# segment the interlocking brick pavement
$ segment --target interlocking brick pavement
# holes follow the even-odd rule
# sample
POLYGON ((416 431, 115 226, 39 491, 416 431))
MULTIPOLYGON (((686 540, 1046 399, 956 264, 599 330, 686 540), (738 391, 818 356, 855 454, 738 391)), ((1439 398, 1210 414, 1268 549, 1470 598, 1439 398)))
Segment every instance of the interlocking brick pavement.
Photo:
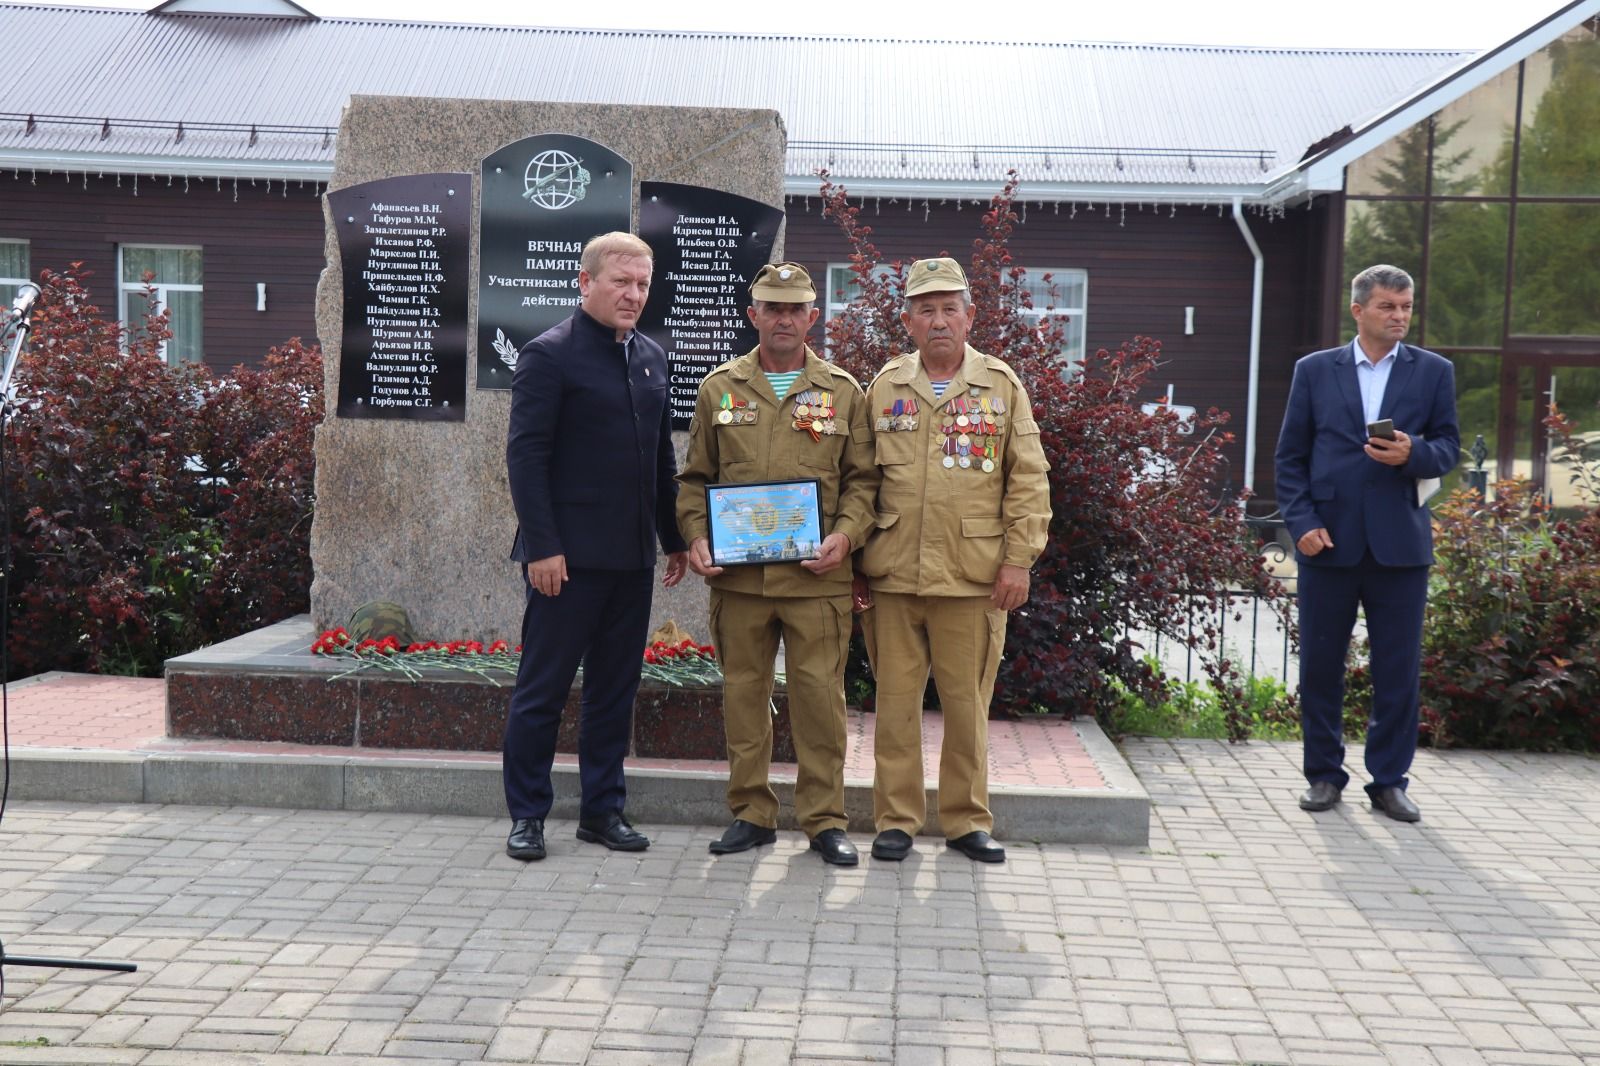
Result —
POLYGON ((503 823, 481 819, 236 808, 17 804, 0 825, 0 933, 9 952, 132 959, 141 969, 131 976, 8 967, 0 1020, 0 1064, 7 1066, 290 1066, 315 1056, 343 1066, 401 1066, 408 1063, 725 1064, 732 1066, 882 1062, 911 1066, 1241 1063, 1347 1066, 1583 1066, 1600 1060, 1600 760, 1579 757, 1466 752, 1420 754, 1412 786, 1425 820, 1407 827, 1367 811, 1356 786, 1341 808, 1311 816, 1296 809, 1296 745, 1134 740, 1123 746, 1154 802, 1150 848, 1011 844, 1006 866, 980 867, 924 838, 906 863, 825 868, 793 832, 757 852, 713 860, 704 847, 720 828, 646 826, 655 842, 643 855, 614 854, 572 840, 571 824, 551 823, 552 857, 524 867, 503 857, 503 823))

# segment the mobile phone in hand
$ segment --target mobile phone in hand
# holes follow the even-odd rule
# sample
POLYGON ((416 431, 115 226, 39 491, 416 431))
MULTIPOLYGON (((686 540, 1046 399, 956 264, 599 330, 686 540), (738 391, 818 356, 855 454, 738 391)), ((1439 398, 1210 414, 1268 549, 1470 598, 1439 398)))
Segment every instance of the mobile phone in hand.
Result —
POLYGON ((1368 436, 1392 441, 1396 439, 1392 419, 1384 419, 1367 423, 1368 436))

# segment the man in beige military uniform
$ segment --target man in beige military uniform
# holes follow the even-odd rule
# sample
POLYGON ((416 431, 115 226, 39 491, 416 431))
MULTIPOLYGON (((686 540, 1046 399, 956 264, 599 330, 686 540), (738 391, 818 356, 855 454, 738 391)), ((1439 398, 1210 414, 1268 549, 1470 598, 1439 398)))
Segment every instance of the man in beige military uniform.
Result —
POLYGON ((700 385, 678 497, 678 522, 689 548, 689 565, 710 584, 710 629, 724 673, 723 703, 730 772, 727 796, 735 821, 709 848, 713 854, 730 854, 774 841, 778 803, 769 781, 772 739, 771 699, 778 642, 785 644, 788 708, 798 761, 795 801, 797 821, 826 863, 855 866, 859 856, 845 833, 843 765, 846 741, 843 678, 851 630, 852 554, 873 527, 878 471, 874 464, 865 398, 854 378, 811 352, 804 339, 818 316, 811 278, 800 265, 782 263, 763 267, 752 285, 749 315, 761 341, 756 349, 713 370, 700 385), (818 479, 824 536, 817 559, 722 568, 712 565, 705 485, 799 479, 818 479))
POLYGON ((907 276, 904 323, 918 349, 888 362, 867 390, 881 482, 877 498, 877 529, 867 542, 861 563, 874 602, 866 623, 876 689, 875 859, 901 860, 926 819, 920 720, 930 664, 945 724, 938 787, 940 824, 950 846, 980 862, 1002 862, 1005 850, 990 838, 993 821, 988 805, 987 718, 1006 630, 1006 614, 1028 600, 1029 570, 1045 546, 1050 518, 1048 466, 1025 388, 1008 365, 965 344, 973 316, 965 273, 952 258, 914 262, 907 276))

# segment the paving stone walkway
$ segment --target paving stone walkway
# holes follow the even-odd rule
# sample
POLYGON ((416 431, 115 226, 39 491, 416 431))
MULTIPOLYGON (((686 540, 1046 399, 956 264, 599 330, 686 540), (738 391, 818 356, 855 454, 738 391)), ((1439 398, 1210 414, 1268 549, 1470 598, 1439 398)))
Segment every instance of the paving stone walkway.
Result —
POLYGON ((615 855, 572 840, 570 824, 552 824, 552 857, 524 867, 502 856, 503 823, 481 819, 197 807, 14 805, 0 826, 0 933, 9 952, 133 959, 137 975, 108 975, 8 967, 0 1018, 0 1062, 8 1066, 289 1066, 317 1056, 345 1066, 412 1063, 735 1064, 896 1062, 910 1066, 1174 1063, 1575 1065, 1600 1063, 1600 761, 1579 757, 1423 752, 1412 785, 1425 821, 1401 826, 1352 801, 1319 816, 1296 810, 1296 746, 1132 740, 1124 748, 1154 802, 1149 849, 1012 844, 1006 866, 980 867, 924 838, 907 863, 826 869, 792 832, 761 852, 712 860, 704 846, 716 830, 646 825, 656 843, 643 855, 615 855))

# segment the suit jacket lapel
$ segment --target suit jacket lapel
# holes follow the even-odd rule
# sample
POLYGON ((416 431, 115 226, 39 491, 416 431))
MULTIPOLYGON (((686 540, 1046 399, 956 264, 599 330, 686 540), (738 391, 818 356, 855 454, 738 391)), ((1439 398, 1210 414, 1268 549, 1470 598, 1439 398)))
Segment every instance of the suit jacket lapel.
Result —
POLYGON ((1358 430, 1358 435, 1364 440, 1367 435, 1365 431, 1366 423, 1354 358, 1354 342, 1339 351, 1334 360, 1334 378, 1358 430))
POLYGON ((1415 354, 1403 343, 1400 347, 1380 404, 1380 418, 1392 418, 1394 409, 1400 398, 1406 395, 1410 380, 1416 365, 1415 354))

